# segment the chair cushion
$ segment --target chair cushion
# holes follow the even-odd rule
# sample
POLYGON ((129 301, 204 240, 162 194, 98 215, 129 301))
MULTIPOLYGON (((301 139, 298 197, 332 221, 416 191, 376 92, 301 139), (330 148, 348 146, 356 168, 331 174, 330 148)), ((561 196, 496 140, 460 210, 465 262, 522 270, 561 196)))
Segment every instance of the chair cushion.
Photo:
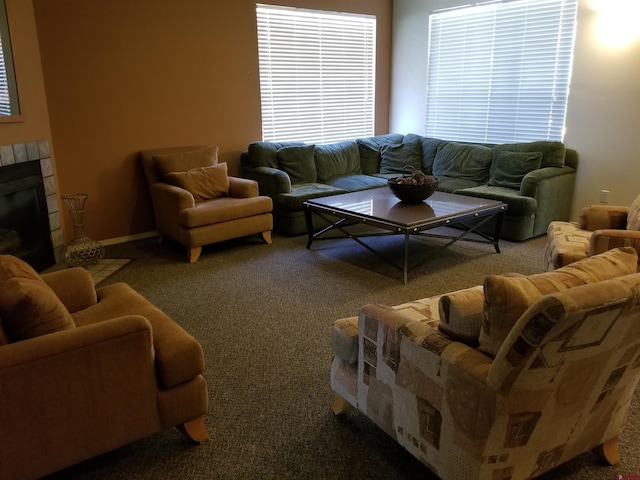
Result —
POLYGON ((626 226, 627 230, 640 230, 640 195, 635 198, 630 207, 627 218, 627 224, 626 226))
POLYGON ((484 317, 480 333, 478 349, 494 358, 505 339, 522 314, 536 301, 547 294, 586 284, 630 274, 636 272, 638 255, 631 246, 610 250, 601 254, 578 261, 554 271, 527 276, 512 276, 490 275, 485 278, 484 287, 485 302, 484 309, 484 317))
POLYGON ((153 159, 157 169, 158 169, 163 177, 168 173, 173 172, 180 172, 187 171, 193 168, 211 166, 218 163, 218 146, 205 147, 207 148, 180 152, 179 153, 157 154, 153 155, 153 159))
POLYGON ((289 146, 281 148, 277 151, 277 159, 279 168, 288 174, 292 184, 305 183, 312 183, 317 181, 317 174, 314 159, 314 145, 300 145, 298 146, 289 146))
POLYGON ((547 231, 547 243, 545 249, 545 270, 549 271, 557 269, 569 264, 587 257, 590 242, 593 232, 581 229, 574 223, 562 221, 554 221, 549 224, 547 231))
POLYGON ((197 202, 229 195, 229 182, 227 170, 227 163, 223 162, 212 166, 195 168, 182 172, 172 172, 165 174, 165 180, 169 183, 189 191, 197 202))
POLYGON ((542 152, 514 152, 498 150, 494 150, 493 155, 493 159, 490 170, 490 178, 488 184, 491 186, 501 186, 516 189, 520 189, 521 182, 526 174, 534 170, 539 169, 542 161, 542 152))
POLYGON ((440 297, 438 306, 440 319, 438 326, 440 330, 449 336, 466 344, 473 347, 477 346, 483 318, 484 290, 482 285, 477 286, 443 295, 440 297))
POLYGON ((0 315, 3 325, 3 329, 9 341, 13 342, 68 329, 76 327, 68 311, 52 290, 33 269, 30 265, 18 258, 10 255, 0 255, 0 315))

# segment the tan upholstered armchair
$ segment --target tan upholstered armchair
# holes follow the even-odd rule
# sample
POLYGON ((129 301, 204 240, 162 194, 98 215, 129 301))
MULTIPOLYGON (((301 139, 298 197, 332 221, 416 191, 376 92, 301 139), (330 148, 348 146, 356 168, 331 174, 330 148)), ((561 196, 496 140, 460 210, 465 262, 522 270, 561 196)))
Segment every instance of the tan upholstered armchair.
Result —
POLYGON ((548 271, 562 267, 576 261, 617 247, 630 246, 640 253, 640 195, 633 202, 630 207, 598 204, 585 207, 580 210, 578 223, 559 221, 550 222, 547 232, 547 243, 545 251, 545 269, 548 271))
POLYGON ((201 443, 208 438, 204 423, 208 402, 207 386, 203 377, 204 359, 200 344, 175 322, 126 284, 118 283, 96 289, 88 272, 82 268, 67 269, 40 276, 24 262, 9 255, 0 256, 0 478, 7 480, 39 478, 173 426, 177 427, 191 439, 201 443))
POLYGON ((265 243, 271 243, 271 231, 273 226, 271 197, 259 195, 257 181, 228 176, 226 163, 218 163, 218 147, 191 146, 141 151, 140 158, 149 187, 160 242, 166 236, 186 247, 189 261, 194 263, 199 258, 203 245, 260 233, 265 243))
POLYGON ((635 273, 637 254, 632 248, 610 250, 554 271, 535 275, 489 275, 484 285, 395 306, 365 305, 357 316, 336 321, 332 330, 333 359, 330 377, 335 396, 334 413, 345 413, 353 407, 375 423, 443 480, 496 479, 531 479, 591 449, 610 465, 619 462, 618 438, 625 425, 628 409, 640 376, 640 274, 635 273))

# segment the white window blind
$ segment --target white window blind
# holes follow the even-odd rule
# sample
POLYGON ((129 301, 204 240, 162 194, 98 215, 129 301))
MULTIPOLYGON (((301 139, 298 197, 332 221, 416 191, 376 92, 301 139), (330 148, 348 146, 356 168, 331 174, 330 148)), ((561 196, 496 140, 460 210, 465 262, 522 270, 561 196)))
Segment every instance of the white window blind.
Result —
POLYGON ((0 116, 6 116, 11 115, 11 105, 5 64, 2 41, 1 36, 0 37, 0 116))
POLYGON ((257 4, 257 13, 263 141, 300 141, 308 143, 327 143, 373 135, 374 127, 375 60, 375 35, 376 21, 374 16, 300 9, 257 4))
POLYGON ((516 0, 490 3, 431 13, 429 20, 429 54, 426 132, 428 136, 462 141, 500 143, 542 140, 562 140, 563 136, 570 81, 578 0, 516 0))

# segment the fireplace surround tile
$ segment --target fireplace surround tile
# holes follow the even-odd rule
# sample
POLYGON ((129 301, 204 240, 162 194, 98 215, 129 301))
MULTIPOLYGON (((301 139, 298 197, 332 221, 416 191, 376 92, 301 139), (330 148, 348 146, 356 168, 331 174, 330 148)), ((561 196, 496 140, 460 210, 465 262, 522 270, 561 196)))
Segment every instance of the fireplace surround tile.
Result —
POLYGON ((0 147, 0 166, 4 166, 14 164, 15 162, 13 147, 12 145, 5 145, 0 147))

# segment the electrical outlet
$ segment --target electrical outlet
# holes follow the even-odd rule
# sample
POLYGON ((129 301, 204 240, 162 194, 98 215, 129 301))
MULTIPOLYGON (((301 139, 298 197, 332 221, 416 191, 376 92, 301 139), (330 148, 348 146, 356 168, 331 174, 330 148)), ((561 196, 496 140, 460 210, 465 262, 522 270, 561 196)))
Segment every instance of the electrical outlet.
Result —
POLYGON ((609 200, 609 190, 601 190, 600 195, 600 203, 603 204, 607 204, 609 200))

